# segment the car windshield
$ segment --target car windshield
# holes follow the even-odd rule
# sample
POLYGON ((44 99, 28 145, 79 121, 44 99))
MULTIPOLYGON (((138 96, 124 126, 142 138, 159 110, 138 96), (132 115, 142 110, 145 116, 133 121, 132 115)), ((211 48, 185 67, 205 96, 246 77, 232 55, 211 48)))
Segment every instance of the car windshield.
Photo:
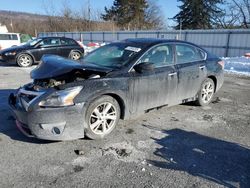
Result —
POLYGON ((127 43, 113 43, 109 44, 99 48, 91 53, 84 57, 83 62, 86 63, 94 64, 100 66, 115 68, 119 68, 123 66, 131 60, 141 49, 140 47, 127 43))
POLYGON ((26 43, 26 45, 33 46, 42 40, 43 39, 36 38, 38 39, 34 39, 26 43))

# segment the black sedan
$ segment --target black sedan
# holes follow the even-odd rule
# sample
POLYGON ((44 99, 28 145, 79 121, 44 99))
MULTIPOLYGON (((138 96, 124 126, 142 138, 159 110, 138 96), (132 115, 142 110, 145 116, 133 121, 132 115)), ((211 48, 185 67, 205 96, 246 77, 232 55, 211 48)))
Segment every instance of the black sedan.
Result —
POLYGON ((86 56, 82 61, 82 64, 56 56, 45 56, 42 63, 30 73, 34 81, 24 86, 19 89, 9 97, 9 103, 16 117, 16 123, 19 128, 24 134, 42 139, 55 140, 65 140, 81 138, 86 134, 89 138, 96 139, 102 138, 110 133, 115 127, 119 119, 128 119, 155 108, 159 108, 165 106, 170 106, 193 101, 200 105, 208 105, 211 101, 213 96, 221 87, 223 83, 223 71, 224 63, 217 57, 213 55, 196 45, 190 43, 179 41, 152 39, 129 39, 119 42, 115 42, 99 48, 86 56))
POLYGON ((45 54, 49 54, 58 55, 76 60, 80 59, 83 55, 84 53, 84 49, 74 40, 70 38, 60 37, 44 37, 42 38, 38 38, 31 41, 21 46, 17 46, 5 49, 1 51, 0 52, 0 61, 9 62, 15 62, 21 67, 26 67, 30 66, 34 63, 40 62, 41 61, 41 57, 45 54))

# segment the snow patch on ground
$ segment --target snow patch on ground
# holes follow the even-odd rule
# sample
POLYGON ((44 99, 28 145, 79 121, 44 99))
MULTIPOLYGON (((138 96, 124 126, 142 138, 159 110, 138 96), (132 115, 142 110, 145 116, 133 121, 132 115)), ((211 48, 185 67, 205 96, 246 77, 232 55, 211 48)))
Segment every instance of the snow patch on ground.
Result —
POLYGON ((227 73, 243 75, 250 76, 250 58, 246 57, 222 57, 222 59, 225 63, 225 70, 227 73))

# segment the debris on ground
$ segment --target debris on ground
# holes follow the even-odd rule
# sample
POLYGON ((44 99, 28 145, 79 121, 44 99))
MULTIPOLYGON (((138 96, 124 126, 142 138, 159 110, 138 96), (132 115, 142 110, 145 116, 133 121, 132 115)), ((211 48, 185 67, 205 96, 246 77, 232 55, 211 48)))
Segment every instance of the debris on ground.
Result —
POLYGON ((73 170, 75 171, 73 172, 81 172, 84 168, 84 167, 77 165, 78 166, 74 166, 73 170))
POLYGON ((216 97, 215 100, 212 101, 213 104, 219 103, 221 100, 219 97, 216 97))
POLYGON ((126 134, 130 134, 134 133, 134 130, 130 128, 126 130, 126 134))
POLYGON ((170 121, 178 121, 180 120, 174 117, 171 117, 170 121))
POLYGON ((82 150, 74 150, 74 152, 78 155, 84 155, 85 152, 82 150))
POLYGON ((106 149, 102 149, 102 155, 103 155, 107 154, 105 153, 111 151, 115 151, 115 153, 116 153, 118 157, 124 157, 122 158, 126 157, 131 156, 129 155, 133 152, 124 148, 120 149, 118 148, 110 147, 106 149))
POLYGON ((207 114, 203 116, 203 120, 208 121, 213 121, 213 116, 209 115, 208 115, 207 114))

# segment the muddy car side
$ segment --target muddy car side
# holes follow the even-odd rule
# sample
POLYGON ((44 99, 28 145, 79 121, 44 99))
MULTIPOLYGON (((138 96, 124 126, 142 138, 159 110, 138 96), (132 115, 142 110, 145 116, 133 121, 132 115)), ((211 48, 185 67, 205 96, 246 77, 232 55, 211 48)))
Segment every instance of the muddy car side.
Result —
POLYGON ((86 64, 80 65, 61 58, 53 57, 45 57, 41 66, 34 70, 32 75, 34 82, 26 85, 10 96, 9 103, 16 117, 18 127, 27 135, 34 136, 38 138, 52 140, 64 140, 82 138, 85 134, 89 137, 94 139, 101 138, 109 134, 115 127, 119 119, 128 119, 151 109, 158 108, 164 106, 170 106, 190 101, 196 101, 201 105, 206 105, 210 103, 213 95, 221 86, 223 82, 223 66, 219 58, 212 55, 195 45, 188 43, 177 41, 134 39, 123 41, 129 45, 123 49, 131 51, 132 49, 134 55, 127 64, 121 66, 121 68, 86 64), (176 44, 186 45, 202 52, 200 60, 193 61, 189 61, 179 64, 177 62, 176 44), (156 63, 160 61, 161 56, 164 45, 168 46, 168 61, 171 63, 154 65, 150 62, 145 63, 145 56, 152 55, 156 58, 156 63), (61 104, 56 97, 56 92, 64 97, 62 100, 69 105, 59 105, 49 106, 50 103, 57 104, 61 104), (161 48, 160 52, 149 54, 156 48, 161 48), (138 43, 142 43, 140 49, 138 43))

